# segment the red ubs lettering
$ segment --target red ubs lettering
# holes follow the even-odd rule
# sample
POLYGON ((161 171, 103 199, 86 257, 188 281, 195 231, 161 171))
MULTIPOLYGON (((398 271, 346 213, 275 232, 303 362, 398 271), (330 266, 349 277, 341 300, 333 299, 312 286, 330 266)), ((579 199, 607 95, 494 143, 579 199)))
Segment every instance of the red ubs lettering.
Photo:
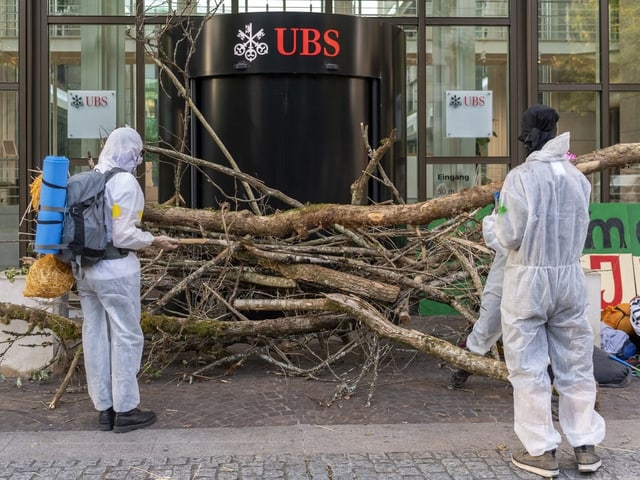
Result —
POLYGON ((464 105, 467 106, 484 106, 485 104, 485 97, 481 96, 465 96, 464 99, 464 105))
POLYGON ((85 102, 86 106, 91 107, 97 107, 108 106, 108 98, 105 96, 88 96, 85 98, 85 102))
POLYGON ((340 53, 339 34, 337 30, 330 29, 323 32, 319 30, 311 28, 279 28, 275 28, 277 41, 277 50, 279 54, 287 56, 297 55, 306 56, 316 56, 321 54, 328 57, 335 57, 340 53))

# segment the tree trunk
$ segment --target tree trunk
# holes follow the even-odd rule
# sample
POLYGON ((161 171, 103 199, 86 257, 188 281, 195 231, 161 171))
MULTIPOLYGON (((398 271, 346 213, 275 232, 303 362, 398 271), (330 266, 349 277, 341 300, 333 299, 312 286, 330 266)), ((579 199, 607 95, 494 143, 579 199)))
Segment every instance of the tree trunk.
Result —
MULTIPOLYGON (((493 202, 493 193, 501 188, 503 182, 495 182, 487 185, 475 187, 452 194, 418 203, 406 205, 370 205, 366 206, 333 204, 314 204, 269 215, 255 215, 248 211, 229 211, 197 210, 179 207, 171 207, 150 203, 145 206, 143 220, 155 224, 171 226, 184 226, 199 230, 218 232, 225 232, 236 235, 269 236, 283 238, 294 234, 304 238, 314 229, 330 227, 335 224, 348 228, 377 227, 389 227, 403 225, 425 225, 434 220, 453 217, 461 213, 485 206, 493 202)), ((609 168, 623 168, 640 162, 640 143, 620 144, 590 153, 576 159, 576 167, 586 174, 590 174, 609 168)))
POLYGON ((316 204, 264 216, 254 215, 248 211, 217 211, 164 206, 147 202, 142 220, 155 224, 169 226, 180 226, 212 232, 225 232, 235 235, 270 236, 283 238, 294 234, 306 239, 310 231, 320 228, 329 228, 335 224, 348 228, 375 227, 388 227, 400 225, 423 225, 437 219, 452 217, 462 212, 487 205, 493 201, 493 193, 500 188, 500 184, 493 183, 416 204, 355 206, 342 204, 316 204))
MULTIPOLYGON (((343 313, 325 313, 318 315, 302 315, 276 319, 248 321, 229 321, 176 317, 164 315, 153 315, 145 311, 141 317, 144 334, 152 334, 159 331, 171 335, 195 336, 211 342, 216 340, 225 343, 231 340, 237 341, 261 337, 277 338, 282 336, 312 333, 336 329, 341 325, 348 325, 351 320, 343 313)), ((72 341, 81 339, 81 322, 34 308, 4 303, 0 303, 0 320, 21 319, 27 321, 40 328, 48 328, 64 341, 72 341)), ((322 300, 323 310, 327 310, 326 300, 322 300)))

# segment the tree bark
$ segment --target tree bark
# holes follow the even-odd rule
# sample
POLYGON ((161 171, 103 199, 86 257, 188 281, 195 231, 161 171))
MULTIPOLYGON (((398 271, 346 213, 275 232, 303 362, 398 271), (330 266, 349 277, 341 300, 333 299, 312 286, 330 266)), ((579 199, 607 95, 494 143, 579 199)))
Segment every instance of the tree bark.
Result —
POLYGON ((600 171, 609 168, 625 168, 640 163, 640 143, 628 143, 624 144, 618 144, 595 151, 578 157, 575 161, 576 167, 586 175, 600 171))
MULTIPOLYGON (((328 228, 335 224, 348 228, 379 227, 388 227, 402 225, 425 225, 434 220, 453 217, 461 213, 485 206, 493 202, 493 193, 501 188, 503 182, 496 182, 471 188, 452 194, 418 203, 406 205, 371 205, 365 206, 337 204, 319 204, 309 205, 269 215, 255 215, 248 211, 229 211, 197 210, 179 207, 162 206, 152 203, 146 203, 143 220, 155 224, 171 226, 184 226, 199 230, 218 232, 225 232, 236 235, 270 236, 282 238, 295 234, 303 238, 307 237, 310 231, 320 228, 328 228)), ((640 162, 640 143, 620 144, 593 152, 576 158, 576 167, 584 173, 589 174, 609 168, 623 168, 640 162)))
POLYGON ((315 265, 303 264, 287 265, 274 262, 267 262, 266 265, 286 277, 298 281, 303 281, 331 289, 336 289, 351 293, 369 298, 379 299, 379 300, 390 303, 396 300, 400 292, 400 288, 396 286, 385 284, 362 277, 315 265))
MULTIPOLYGON (((166 334, 175 335, 195 336, 208 340, 219 340, 223 342, 230 340, 252 339, 260 336, 272 338, 277 338, 282 336, 312 333, 336 329, 341 325, 348 325, 351 321, 346 314, 339 312, 324 313, 319 315, 303 315, 264 320, 236 321, 223 321, 219 320, 176 317, 164 315, 155 315, 143 311, 142 320, 142 326, 145 334, 151 334, 161 331, 166 334)), ((81 322, 34 308, 4 303, 0 303, 0 319, 21 319, 29 322, 41 328, 48 328, 64 341, 73 341, 81 338, 81 322)), ((326 311, 326 300, 321 300, 325 307, 321 309, 326 311)))
POLYGON ((236 235, 269 236, 283 238, 294 234, 306 239, 310 231, 320 228, 329 228, 336 223, 347 228, 378 227, 387 227, 401 225, 423 225, 437 219, 446 218, 487 205, 493 201, 493 193, 500 188, 500 183, 493 183, 416 204, 355 206, 342 204, 315 204, 265 216, 254 215, 248 211, 231 211, 227 212, 164 206, 152 203, 146 203, 143 217, 144 221, 159 225, 188 227, 193 229, 216 232, 225 232, 236 235))

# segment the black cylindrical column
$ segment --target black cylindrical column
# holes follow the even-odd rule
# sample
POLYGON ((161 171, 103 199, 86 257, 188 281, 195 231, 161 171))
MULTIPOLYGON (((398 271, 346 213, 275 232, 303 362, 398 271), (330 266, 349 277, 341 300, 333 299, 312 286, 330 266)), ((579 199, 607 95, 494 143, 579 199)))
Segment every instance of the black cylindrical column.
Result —
MULTIPOLYGON (((404 36, 401 29, 378 20, 353 16, 289 12, 240 14, 214 16, 202 25, 196 50, 188 71, 192 93, 197 105, 244 173, 254 176, 298 201, 316 203, 350 203, 350 184, 360 175, 368 160, 360 129, 361 123, 368 126, 370 143, 374 147, 396 127, 398 140, 383 162, 388 174, 403 194, 405 189, 405 113, 404 36)), ((194 172, 189 192, 182 192, 194 207, 216 207, 223 202, 231 203, 234 208, 243 208, 244 191, 238 182, 228 176, 210 172, 194 172)), ((227 166, 227 160, 201 123, 192 118, 191 150, 195 156, 227 166)), ((165 118, 181 114, 168 103, 161 103, 160 124, 165 123, 165 118)), ((373 201, 385 200, 391 194, 377 185, 368 192, 373 201)), ((282 208, 281 204, 269 200, 270 207, 282 208)))

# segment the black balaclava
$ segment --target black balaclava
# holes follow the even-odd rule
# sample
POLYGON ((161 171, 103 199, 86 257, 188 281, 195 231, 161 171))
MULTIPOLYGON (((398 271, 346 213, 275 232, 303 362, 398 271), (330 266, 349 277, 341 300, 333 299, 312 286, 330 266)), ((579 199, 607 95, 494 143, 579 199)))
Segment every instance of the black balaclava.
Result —
POLYGON ((523 142, 527 150, 527 155, 541 149, 547 142, 555 137, 557 133, 557 123, 559 119, 559 114, 555 109, 539 104, 532 106, 523 113, 521 121, 521 133, 518 139, 523 142))

